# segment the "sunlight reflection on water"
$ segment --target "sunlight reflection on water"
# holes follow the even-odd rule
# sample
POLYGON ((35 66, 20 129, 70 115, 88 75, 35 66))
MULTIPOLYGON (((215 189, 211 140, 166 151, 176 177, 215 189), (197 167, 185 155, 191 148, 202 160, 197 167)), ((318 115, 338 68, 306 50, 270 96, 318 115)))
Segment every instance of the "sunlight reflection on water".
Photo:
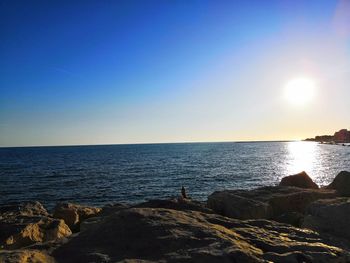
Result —
POLYGON ((349 154, 349 150, 343 147, 339 146, 325 145, 321 145, 317 143, 303 142, 290 142, 286 144, 287 154, 285 164, 285 170, 289 175, 298 173, 304 171, 317 183, 321 186, 329 184, 331 180, 336 174, 332 173, 331 167, 339 166, 338 173, 341 169, 340 167, 344 167, 344 160, 346 160, 345 156, 349 154))
POLYGON ((315 167, 318 166, 319 156, 319 152, 317 146, 318 145, 314 143, 304 142, 289 142, 287 145, 288 153, 286 165, 286 171, 290 174, 294 174, 303 171, 305 171, 310 174, 316 170, 315 167))

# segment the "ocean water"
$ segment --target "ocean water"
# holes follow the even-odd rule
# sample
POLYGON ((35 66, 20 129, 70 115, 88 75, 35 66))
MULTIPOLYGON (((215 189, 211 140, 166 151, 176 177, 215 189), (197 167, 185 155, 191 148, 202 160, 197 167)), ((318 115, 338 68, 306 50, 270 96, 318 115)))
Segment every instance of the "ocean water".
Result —
POLYGON ((86 146, 42 147, 10 148, 0 148, 0 203, 4 203, 29 200, 38 200, 50 208, 59 201, 68 201, 101 206, 108 203, 119 202, 128 202, 133 203, 156 198, 165 198, 179 195, 181 186, 185 186, 189 195, 193 198, 200 200, 205 200, 209 194, 217 190, 230 189, 249 189, 257 187, 277 184, 283 176, 293 174, 304 170, 320 185, 327 185, 342 170, 350 170, 350 147, 331 145, 323 145, 312 142, 272 142, 228 143, 195 143, 86 146))

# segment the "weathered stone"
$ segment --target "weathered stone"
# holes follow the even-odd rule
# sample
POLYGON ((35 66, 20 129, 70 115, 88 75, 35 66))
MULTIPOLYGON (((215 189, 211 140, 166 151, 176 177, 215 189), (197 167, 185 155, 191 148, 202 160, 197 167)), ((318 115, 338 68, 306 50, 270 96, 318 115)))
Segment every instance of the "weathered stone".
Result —
POLYGON ((121 203, 113 203, 115 204, 111 204, 105 205, 97 215, 98 216, 91 217, 86 219, 80 223, 80 232, 84 231, 89 228, 95 224, 100 223, 105 217, 120 211, 121 210, 125 209, 130 208, 130 205, 125 204, 121 203))
POLYGON ((209 196, 207 202, 207 206, 212 209, 217 213, 226 216, 239 219, 247 219, 272 218, 272 207, 268 203, 238 195, 236 191, 223 191, 221 192, 215 192, 209 196))
POLYGON ((52 254, 59 263, 120 262, 215 262, 264 262, 268 260, 276 262, 348 262, 350 258, 348 253, 342 249, 328 244, 316 233, 310 230, 304 230, 266 220, 253 220, 243 221, 220 216, 215 214, 210 214, 187 210, 183 211, 159 208, 131 208, 121 210, 106 217, 98 223, 87 229, 57 249, 52 254))
POLYGON ((306 189, 294 187, 283 187, 286 189, 282 189, 278 194, 278 191, 270 196, 268 203, 272 206, 273 210, 274 218, 275 218, 285 213, 294 212, 303 213, 307 210, 308 205, 317 200, 331 198, 336 196, 335 191, 331 190, 319 189, 306 189))
POLYGON ((350 172, 346 171, 342 171, 337 175, 331 184, 326 187, 326 188, 331 189, 335 189, 340 196, 345 196, 350 197, 350 172))
POLYGON ((290 186, 302 188, 317 189, 319 188, 317 184, 313 182, 313 180, 309 177, 305 171, 302 172, 294 175, 287 176, 281 179, 280 186, 290 186))
POLYGON ((98 214, 101 210, 101 208, 85 206, 69 203, 58 203, 54 209, 53 216, 56 218, 63 219, 73 232, 75 232, 79 231, 81 222, 91 217, 97 216, 98 214))
POLYGON ((16 203, 4 205, 0 206, 0 217, 3 216, 13 215, 20 216, 47 216, 49 215, 47 211, 40 202, 34 201, 35 202, 16 203))
POLYGON ((53 214, 54 218, 56 218, 63 219, 65 223, 69 226, 72 231, 78 230, 78 224, 80 223, 79 216, 79 215, 75 209, 71 209, 59 207, 59 208, 56 207, 53 214))
POLYGON ((342 197, 344 198, 327 199, 323 200, 319 200, 313 203, 308 207, 307 214, 308 214, 304 219, 301 227, 313 229, 320 232, 325 233, 344 238, 350 240, 350 229, 349 225, 350 219, 350 198, 342 197))
POLYGON ((207 213, 214 213, 214 211, 206 207, 205 204, 195 200, 180 198, 173 198, 175 199, 159 200, 151 200, 134 206, 132 207, 139 208, 164 208, 183 211, 189 210, 190 211, 197 211, 207 213))
POLYGON ((103 220, 104 220, 104 217, 102 216, 98 216, 96 217, 92 217, 85 220, 80 223, 79 231, 81 232, 85 231, 92 226, 99 223, 103 220))
POLYGON ((304 215, 298 212, 287 212, 289 213, 285 213, 277 217, 275 220, 279 222, 289 224, 296 227, 300 227, 303 219, 304 217, 304 215))
POLYGON ((99 216, 106 216, 111 214, 112 213, 118 212, 120 210, 125 209, 130 207, 131 206, 123 203, 115 203, 113 204, 108 204, 103 207, 98 215, 99 216))
POLYGON ((293 212, 304 213, 309 204, 316 200, 335 197, 336 195, 334 190, 320 189, 306 189, 294 187, 289 187, 278 186, 274 187, 264 187, 251 190, 227 190, 215 192, 208 197, 207 206, 219 214, 233 218, 244 219, 276 219, 281 215, 286 213, 293 212))
POLYGON ((17 205, 3 206, 0 209, 1 212, 0 217, 0 248, 15 249, 30 245, 37 242, 44 242, 56 240, 70 235, 71 231, 67 225, 65 224, 63 220, 54 219, 49 217, 47 212, 40 203, 36 202, 36 203, 31 202, 17 205))
POLYGON ((65 224, 63 220, 55 219, 47 217, 16 217, 18 218, 6 219, 0 221, 0 247, 10 249, 14 249, 24 247, 32 244, 38 242, 44 242, 51 241, 65 237, 71 235, 71 231, 67 225, 65 224))
POLYGON ((98 216, 86 219, 80 225, 80 231, 84 231, 89 228, 95 224, 100 223, 105 217, 124 209, 131 208, 164 208, 183 211, 189 210, 190 211, 198 211, 206 213, 215 213, 211 209, 207 208, 204 203, 195 200, 179 198, 180 199, 174 198, 175 199, 156 200, 152 200, 131 206, 124 204, 118 203, 104 206, 98 216))
POLYGON ((55 261, 52 257, 41 251, 33 250, 17 250, 13 251, 0 251, 0 263, 55 263, 55 261))

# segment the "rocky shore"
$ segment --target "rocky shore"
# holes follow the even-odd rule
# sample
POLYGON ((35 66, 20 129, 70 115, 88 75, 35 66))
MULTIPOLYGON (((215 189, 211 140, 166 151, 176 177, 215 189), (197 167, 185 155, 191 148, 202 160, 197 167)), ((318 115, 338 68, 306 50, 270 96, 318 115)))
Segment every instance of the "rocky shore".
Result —
POLYGON ((99 208, 67 203, 59 203, 50 213, 38 202, 11 204, 0 206, 0 263, 38 263, 47 262, 51 263, 166 262, 315 262, 350 262, 350 173, 345 171, 338 174, 330 185, 320 189, 305 172, 283 178, 279 185, 250 190, 233 190, 217 191, 210 195, 206 203, 180 197, 168 200, 154 200, 135 205, 115 204, 99 208))

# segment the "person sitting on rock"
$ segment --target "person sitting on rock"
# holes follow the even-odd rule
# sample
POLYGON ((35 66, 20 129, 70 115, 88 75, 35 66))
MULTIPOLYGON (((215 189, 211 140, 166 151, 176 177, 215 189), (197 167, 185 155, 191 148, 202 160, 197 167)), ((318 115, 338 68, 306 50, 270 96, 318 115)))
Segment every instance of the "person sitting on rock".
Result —
POLYGON ((181 195, 183 199, 187 199, 188 198, 186 192, 186 188, 185 190, 184 186, 182 186, 181 191, 181 195))

